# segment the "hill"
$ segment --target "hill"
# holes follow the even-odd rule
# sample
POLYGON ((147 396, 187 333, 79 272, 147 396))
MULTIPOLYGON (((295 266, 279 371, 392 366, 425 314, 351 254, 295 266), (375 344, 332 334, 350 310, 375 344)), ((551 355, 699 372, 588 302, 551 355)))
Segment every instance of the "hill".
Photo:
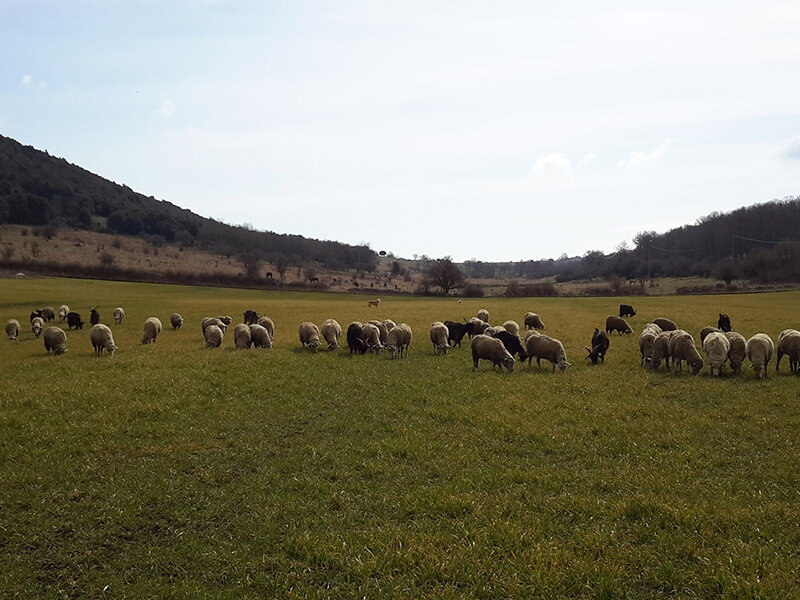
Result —
POLYGON ((374 270, 378 256, 366 246, 354 246, 332 241, 320 241, 297 235, 281 234, 225 224, 199 215, 170 203, 140 194, 123 185, 116 184, 77 166, 4 136, 0 136, 0 224, 15 224, 37 226, 66 226, 83 230, 140 237, 156 245, 171 243, 240 259, 248 272, 256 271, 259 261, 290 265, 316 264, 331 269, 345 269, 374 270))

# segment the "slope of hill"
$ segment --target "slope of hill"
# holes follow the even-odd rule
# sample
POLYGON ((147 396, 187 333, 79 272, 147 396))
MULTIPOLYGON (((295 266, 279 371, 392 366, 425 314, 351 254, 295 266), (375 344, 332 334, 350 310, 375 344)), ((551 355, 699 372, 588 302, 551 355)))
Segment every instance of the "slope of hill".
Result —
POLYGON ((127 187, 104 179, 64 160, 19 143, 12 139, 0 135, 0 224, 43 225, 65 226, 101 232, 138 236, 156 244, 175 242, 185 247, 195 247, 225 256, 236 256, 251 262, 261 260, 289 262, 295 264, 315 263, 331 269, 355 268, 368 270, 377 264, 377 255, 366 246, 353 246, 337 242, 309 239, 302 236, 262 232, 225 224, 201 216, 167 202, 139 194, 127 187))

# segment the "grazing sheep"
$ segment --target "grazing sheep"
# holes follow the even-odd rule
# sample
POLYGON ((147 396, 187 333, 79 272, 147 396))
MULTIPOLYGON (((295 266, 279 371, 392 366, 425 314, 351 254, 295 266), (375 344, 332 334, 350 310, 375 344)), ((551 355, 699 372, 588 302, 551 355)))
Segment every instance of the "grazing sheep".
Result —
POLYGON ((44 327, 44 320, 40 317, 35 317, 31 324, 32 331, 37 339, 39 338, 42 331, 44 327))
POLYGON ((399 330, 400 336, 398 339, 401 345, 400 350, 400 355, 401 357, 405 355, 407 357, 411 341, 413 336, 411 327, 405 323, 401 323, 395 328, 399 330))
POLYGON ((484 329, 483 332, 484 335, 488 335, 492 337, 496 337, 497 333, 505 330, 500 324, 495 326, 489 326, 484 329))
POLYGON ((523 339, 523 343, 527 348, 527 342, 530 337, 537 335, 541 335, 539 332, 531 329, 526 331, 524 336, 523 339))
POLYGON ((44 346, 48 353, 52 351, 54 355, 59 355, 67 352, 66 341, 67 341, 66 334, 62 329, 56 326, 50 326, 45 329, 43 336, 44 346))
POLYGON ((157 336, 162 332, 162 322, 156 317, 149 317, 145 322, 143 326, 143 331, 141 341, 142 345, 156 342, 157 336))
POLYGON ((368 301, 368 307, 379 307, 381 301, 380 297, 375 299, 371 300, 368 301))
POLYGON ((90 307, 91 311, 90 317, 90 321, 91 325, 94 325, 100 323, 100 314, 98 310, 94 307, 90 307))
POLYGON ((201 326, 204 333, 208 326, 214 325, 218 327, 225 333, 227 329, 227 325, 226 325, 217 317, 207 317, 202 320, 201 326))
POLYGON ((726 333, 732 331, 732 328, 729 316, 724 313, 719 313, 718 324, 717 326, 721 331, 726 333))
POLYGON ((42 309, 40 315, 45 322, 54 321, 56 314, 53 307, 46 307, 42 309))
POLYGON ((271 338, 274 339, 275 335, 275 328, 273 320, 267 316, 263 316, 258 319, 256 323, 266 328, 271 338))
POLYGON ((449 348, 450 347, 448 342, 449 332, 447 326, 443 323, 439 321, 432 323, 429 332, 435 354, 440 355, 446 355, 449 348))
POLYGON ((602 331, 596 328, 591 339, 591 348, 587 347, 584 347, 588 352, 586 359, 590 360, 592 365, 596 365, 599 361, 604 363, 604 357, 610 345, 610 341, 605 331, 602 331))
POLYGON ((113 355, 117 348, 115 345, 112 332, 110 328, 103 324, 94 324, 90 330, 90 340, 94 349, 94 353, 98 356, 102 354, 104 350, 109 354, 113 355))
POLYGON ((389 319, 384 319, 382 322, 387 329, 387 332, 397 326, 395 322, 393 320, 389 319))
MULTIPOLYGON (((401 358, 402 354, 404 334, 397 326, 389 330, 387 340, 386 347, 391 359, 397 358, 401 358)), ((348 330, 348 343, 351 349, 351 353, 354 352, 354 343, 358 349, 356 341, 361 339, 359 338, 354 339, 353 344, 351 344, 350 337, 350 330, 348 330)))
POLYGON ((687 332, 683 330, 675 330, 669 341, 669 355, 672 360, 673 374, 682 370, 682 364, 685 359, 692 375, 697 375, 704 365, 704 361, 697 350, 695 346, 694 338, 687 332))
POLYGON ((352 321, 348 327, 346 336, 350 354, 365 354, 368 348, 362 337, 363 324, 358 321, 352 321))
POLYGON ((653 343, 653 349, 650 363, 653 370, 658 370, 662 360, 666 362, 666 367, 669 371, 670 365, 670 361, 669 342, 676 330, 669 330, 661 332, 657 335, 653 343))
POLYGON ((386 326, 382 321, 374 320, 370 320, 369 323, 374 325, 378 328, 380 336, 380 340, 381 344, 385 346, 388 336, 388 330, 386 326))
POLYGON ((233 320, 231 316, 223 315, 221 316, 217 316, 218 319, 227 327, 229 327, 233 320))
POLYGON ((72 311, 67 314, 67 319, 68 329, 82 329, 84 323, 79 312, 72 311))
POLYGON ((741 367, 744 361, 746 354, 746 340, 740 333, 733 331, 728 332, 724 332, 729 341, 730 346, 728 359, 731 370, 736 374, 741 373, 741 367))
POLYGON ((516 321, 508 320, 503 323, 502 327, 507 331, 518 336, 519 336, 520 326, 516 321))
POLYGON ((249 349, 252 344, 252 340, 250 326, 242 323, 236 325, 234 329, 234 344, 237 349, 249 349))
POLYGON ((641 366, 652 364, 654 349, 656 339, 661 332, 659 327, 657 333, 655 328, 649 328, 646 326, 640 335, 638 340, 641 357, 641 366))
POLYGON ((243 315, 244 323, 250 325, 258 323, 259 319, 261 318, 259 314, 255 311, 247 309, 249 310, 244 311, 243 315))
POLYGON ((312 322, 303 322, 299 327, 299 336, 301 343, 304 348, 308 346, 313 352, 317 352, 320 342, 320 332, 318 327, 312 322))
POLYGON ((757 333, 747 340, 745 350, 746 355, 751 364, 757 378, 767 378, 767 369, 768 363, 774 352, 774 344, 771 338, 765 333, 757 333))
POLYGON ((528 357, 528 366, 530 367, 532 359, 536 357, 537 365, 541 366, 541 359, 544 358, 552 363, 554 373, 557 366, 563 372, 571 365, 567 360, 566 354, 563 345, 559 340, 543 334, 530 336, 527 341, 526 345, 528 357))
POLYGON ((477 312, 476 317, 482 321, 488 324, 490 320, 490 316, 489 312, 485 309, 481 309, 477 312))
POLYGON ((170 321, 173 329, 175 330, 180 329, 183 323, 183 318, 179 313, 175 312, 170 317, 170 321))
POLYGON ((254 348, 272 348, 272 338, 266 328, 258 324, 254 324, 250 326, 251 340, 254 348))
POLYGON ((615 315, 609 315, 606 320, 606 324, 605 329, 606 333, 610 333, 616 330, 620 335, 632 333, 632 329, 624 319, 615 315))
POLYGON ((372 323, 368 322, 362 326, 362 334, 361 336, 369 351, 374 354, 379 354, 383 347, 380 340, 380 331, 378 327, 372 323))
POLYGON ((539 329, 544 330, 545 326, 538 314, 531 312, 527 312, 524 317, 524 323, 527 329, 539 329))
POLYGON ((477 334, 471 341, 471 347, 474 370, 478 370, 478 364, 480 359, 488 360, 492 363, 493 369, 497 366, 505 367, 509 372, 513 372, 515 361, 513 357, 508 351, 500 339, 481 334, 477 334))
POLYGON ((636 313, 632 306, 628 304, 619 304, 619 317, 622 318, 628 316, 632 317, 636 315, 636 313))
POLYGON ((224 334, 223 330, 217 324, 209 324, 204 330, 205 348, 217 348, 222 345, 224 334))
POLYGON ((450 320, 447 320, 443 322, 448 329, 448 341, 452 347, 456 346, 461 347, 461 342, 464 336, 470 331, 470 327, 468 323, 461 323, 450 320))
POLYGON ((798 371, 798 363, 800 360, 800 332, 793 329, 788 329, 781 332, 778 342, 776 366, 776 373, 779 369, 779 365, 783 355, 788 355, 790 370, 793 374, 798 371))
POLYGON ((659 326, 662 331, 673 331, 678 329, 676 323, 666 318, 660 317, 653 320, 653 323, 659 326))
POLYGON ((329 350, 335 350, 339 348, 338 341, 341 334, 341 326, 335 319, 329 318, 323 322, 321 329, 321 333, 328 345, 329 350))
POLYGON ((700 333, 701 345, 703 344, 705 339, 710 333, 718 332, 722 331, 718 328, 713 326, 707 326, 702 329, 700 333))
POLYGON ((67 315, 70 311, 70 309, 68 305, 64 304, 59 307, 58 315, 61 322, 65 322, 66 320, 67 315))
POLYGON ((494 337, 501 340, 501 341, 512 356, 517 355, 520 362, 522 362, 527 359, 527 353, 519 336, 503 329, 496 332, 492 337, 494 337))
POLYGON ((122 307, 118 307, 114 309, 113 313, 113 317, 117 325, 121 324, 125 316, 125 312, 123 308, 122 307))
POLYGON ((12 318, 8 320, 5 326, 5 331, 10 341, 17 341, 20 333, 20 325, 17 320, 12 318))
POLYGON ((721 376, 730 351, 730 343, 725 333, 718 331, 708 333, 701 344, 704 352, 708 359, 712 376, 721 376))
POLYGON ((473 337, 476 335, 483 334, 488 327, 489 329, 489 323, 477 317, 473 317, 469 319, 467 324, 470 328, 468 331, 469 336, 473 337))

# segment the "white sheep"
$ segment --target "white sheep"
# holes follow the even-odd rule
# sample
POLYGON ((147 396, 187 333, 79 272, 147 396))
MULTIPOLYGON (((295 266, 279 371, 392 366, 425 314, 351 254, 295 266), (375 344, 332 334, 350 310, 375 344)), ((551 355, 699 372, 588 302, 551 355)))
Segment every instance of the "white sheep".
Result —
POLYGON ((381 344, 385 346, 387 340, 388 334, 388 329, 386 325, 382 321, 374 320, 370 320, 369 323, 375 325, 379 330, 380 336, 380 340, 381 344))
POLYGON ((217 318, 227 327, 225 328, 229 327, 233 320, 231 316, 223 315, 221 316, 217 316, 217 318))
POLYGON ((31 327, 32 331, 38 340, 44 327, 44 320, 40 317, 35 317, 31 323, 31 327))
POLYGON ((684 330, 675 330, 669 341, 669 355, 672 360, 674 374, 681 370, 683 361, 686 361, 692 375, 697 375, 704 365, 704 361, 697 350, 693 336, 684 330))
MULTIPOLYGON (((10 341, 17 341, 20 333, 20 325, 17 320, 12 318, 8 320, 5 326, 5 331, 10 341)), ((42 319, 39 317, 35 317, 37 318, 42 319)))
POLYGON ((96 324, 91 327, 89 337, 95 353, 98 356, 102 354, 104 350, 109 354, 113 355, 117 348, 114 341, 112 331, 107 325, 101 324, 96 324))
POLYGON ((538 314, 531 312, 527 312, 524 317, 524 323, 527 329, 539 329, 544 330, 545 326, 538 314))
POLYGON ((662 361, 665 361, 667 370, 669 370, 670 364, 669 342, 675 330, 667 330, 669 331, 664 331, 657 335, 653 344, 653 350, 650 363, 653 370, 658 370, 662 361))
POLYGON ((266 328, 257 324, 250 325, 251 340, 254 347, 259 348, 272 348, 272 338, 266 328))
POLYGON ((476 317, 482 321, 488 324, 490 320, 490 315, 487 309, 481 309, 477 312, 476 317))
POLYGON ((341 326, 335 319, 329 318, 324 321, 321 328, 321 333, 328 345, 329 350, 334 350, 339 349, 338 340, 341 335, 341 326))
POLYGON ((767 378, 767 369, 768 363, 774 352, 774 344, 771 338, 765 333, 757 333, 747 340, 745 350, 746 355, 751 364, 757 378, 767 378))
POLYGON ((299 327, 299 336, 302 346, 304 347, 308 346, 313 352, 317 352, 320 342, 320 332, 318 327, 313 322, 303 322, 299 327))
POLYGON ((741 367, 744 361, 746 354, 746 339, 739 333, 734 331, 724 332, 730 343, 728 359, 731 370, 736 374, 741 373, 741 367))
POLYGON ((476 335, 483 334, 489 326, 488 320, 487 322, 477 317, 471 317, 468 322, 469 329, 468 332, 471 337, 476 335))
POLYGON ((707 326, 702 329, 700 333, 701 345, 703 344, 706 337, 711 333, 717 332, 721 332, 721 330, 714 326, 707 326))
POLYGON ((61 305, 58 311, 58 315, 61 322, 65 322, 67 317, 67 313, 68 315, 70 311, 69 305, 64 304, 62 305, 61 305))
POLYGON ((779 365, 783 355, 788 355, 790 370, 793 373, 797 373, 800 360, 800 331, 792 329, 788 329, 781 332, 778 342, 776 366, 776 373, 779 369, 779 365))
POLYGON ((541 366, 541 359, 544 358, 552 363, 554 373, 557 366, 563 372, 571 365, 567 360, 566 354, 563 345, 559 340, 543 334, 528 336, 526 343, 526 349, 528 356, 528 362, 529 368, 534 357, 537 361, 537 365, 541 366))
POLYGON ((141 341, 142 344, 146 344, 155 343, 158 336, 162 330, 162 322, 156 317, 149 317, 145 322, 143 326, 143 331, 141 341))
POLYGON ((722 372, 730 351, 730 343, 726 335, 720 331, 712 331, 707 334, 702 342, 702 348, 708 359, 712 376, 719 376, 722 372))
POLYGON ((113 313, 113 317, 115 321, 116 324, 121 324, 125 316, 125 312, 123 308, 122 307, 118 307, 114 309, 113 313))
POLYGON ((382 321, 383 325, 387 328, 387 333, 397 326, 395 322, 393 320, 389 319, 385 319, 382 321))
POLYGON ((514 335, 519 336, 520 326, 516 321, 511 320, 507 320, 502 324, 502 328, 514 335))
POLYGON ((641 355, 641 365, 650 365, 652 362, 654 346, 656 338, 658 335, 654 329, 648 329, 646 326, 640 335, 638 342, 641 355))
POLYGON ((56 326, 50 326, 45 329, 43 336, 44 346, 48 353, 52 351, 54 355, 59 355, 67 352, 66 342, 67 340, 66 333, 60 328, 56 326))
POLYGON ((529 338, 533 336, 540 335, 541 335, 539 332, 533 329, 530 329, 525 332, 523 339, 523 345, 526 345, 529 338))
POLYGON ((175 330, 180 329, 183 323, 183 318, 179 313, 175 312, 170 317, 170 321, 173 329, 175 330))
POLYGON ((401 358, 405 355, 407 356, 409 347, 413 336, 411 328, 406 323, 401 323, 388 331, 386 348, 391 358, 401 358))
POLYGON ((224 332, 217 324, 210 324, 204 329, 205 348, 217 348, 221 346, 224 338, 224 332))
POLYGON ((372 323, 367 323, 362 325, 362 333, 361 337, 364 342, 371 353, 378 355, 383 348, 380 338, 380 331, 378 327, 372 323))
POLYGON ((225 333, 227 329, 227 325, 221 321, 218 317, 207 317, 202 320, 201 325, 204 334, 206 329, 209 326, 214 325, 218 327, 225 333))
POLYGON ((400 323, 398 326, 402 334, 403 354, 407 357, 411 341, 413 336, 411 327, 405 323, 400 323))
POLYGON ((252 346, 251 331, 248 325, 242 323, 236 325, 234 329, 234 344, 237 349, 248 349, 252 346))
POLYGON ((449 348, 450 347, 448 342, 449 332, 448 327, 443 323, 438 321, 431 324, 430 331, 429 331, 435 354, 440 355, 446 355, 449 348))
POLYGON ((269 334, 271 339, 274 339, 275 335, 275 328, 273 320, 267 316, 262 316, 257 320, 257 324, 261 325, 267 330, 269 334))
POLYGON ((493 370, 497 366, 505 367, 509 372, 513 372, 515 361, 513 357, 508 351, 500 339, 481 334, 477 334, 471 341, 471 347, 474 370, 478 370, 478 364, 480 359, 490 360, 493 366, 493 370))

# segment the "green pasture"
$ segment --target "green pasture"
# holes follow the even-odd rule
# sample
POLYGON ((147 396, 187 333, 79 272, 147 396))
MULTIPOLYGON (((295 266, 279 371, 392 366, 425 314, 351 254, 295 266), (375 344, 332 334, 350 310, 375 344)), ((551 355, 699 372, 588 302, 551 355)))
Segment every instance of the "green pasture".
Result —
POLYGON ((777 375, 772 360, 766 380, 756 381, 747 363, 741 375, 712 379, 706 366, 697 378, 641 369, 636 337, 646 321, 665 315, 695 335, 725 311, 743 336, 797 327, 800 292, 692 297, 521 299, 384 298, 379 308, 368 308, 366 296, 271 292, 44 278, 0 280, 0 319, 18 318, 24 330, 18 342, 0 341, 0 598, 787 598, 800 596, 800 378, 790 375, 786 358, 777 375), (484 363, 474 373, 468 344, 436 357, 427 334, 432 321, 472 316, 487 307, 495 324, 537 311, 552 335, 562 340, 573 367, 554 375, 548 362, 501 373, 484 363), (296 329, 305 319, 318 323, 335 317, 345 330, 350 321, 388 318, 411 325, 414 335, 408 359, 349 355, 346 349, 315 354, 301 350, 296 329), (64 303, 88 318, 90 305, 98 306, 119 347, 114 356, 94 357, 87 329, 68 332, 68 353, 49 356, 27 326, 32 308, 64 303), (231 315, 237 324, 249 307, 273 318, 277 327, 274 349, 235 351, 231 334, 220 349, 205 350, 199 321, 207 315, 231 315), (634 336, 613 336, 605 365, 589 366, 582 347, 622 301, 635 305, 634 336), (166 325, 155 345, 140 345, 141 325, 154 315, 166 325), (184 328, 174 332, 168 325, 173 310, 185 316, 184 328), (126 320, 118 327, 110 316, 116 305, 126 308, 126 320))

